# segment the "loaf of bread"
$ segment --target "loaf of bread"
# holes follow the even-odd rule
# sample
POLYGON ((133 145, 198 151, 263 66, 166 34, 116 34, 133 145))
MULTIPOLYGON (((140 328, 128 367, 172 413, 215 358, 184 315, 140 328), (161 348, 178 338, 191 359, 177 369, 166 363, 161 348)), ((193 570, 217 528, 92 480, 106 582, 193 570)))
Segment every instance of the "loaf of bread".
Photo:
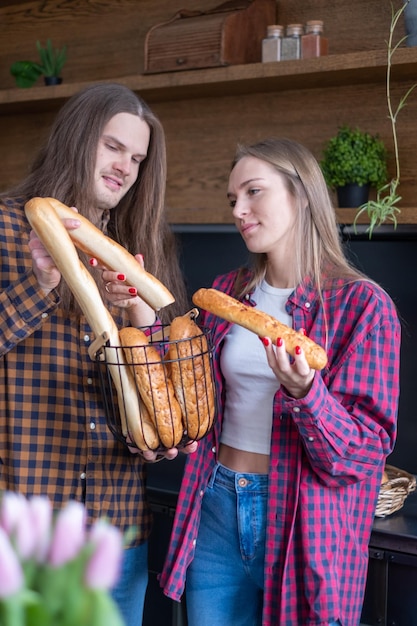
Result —
POLYGON ((284 341, 286 350, 290 355, 294 356, 296 346, 301 347, 304 352, 307 362, 312 369, 320 370, 327 365, 327 356, 325 350, 306 336, 282 323, 269 314, 244 304, 229 295, 215 289, 208 289, 202 288, 193 294, 193 303, 197 306, 210 312, 230 322, 238 324, 262 337, 269 337, 274 344, 279 337, 284 341))
POLYGON ((137 328, 127 327, 119 331, 120 340, 123 347, 126 361, 132 366, 140 395, 158 434, 161 444, 168 449, 177 446, 183 437, 182 415, 180 406, 174 392, 173 384, 168 375, 167 369, 163 362, 157 349, 149 343, 148 339, 144 332, 137 328))
POLYGON ((195 440, 199 439, 206 434, 212 425, 215 413, 215 399, 208 342, 206 337, 194 320, 199 312, 195 309, 186 314, 175 318, 171 323, 169 338, 170 342, 168 351, 165 358, 173 384, 176 396, 182 409, 184 427, 189 438, 195 440))

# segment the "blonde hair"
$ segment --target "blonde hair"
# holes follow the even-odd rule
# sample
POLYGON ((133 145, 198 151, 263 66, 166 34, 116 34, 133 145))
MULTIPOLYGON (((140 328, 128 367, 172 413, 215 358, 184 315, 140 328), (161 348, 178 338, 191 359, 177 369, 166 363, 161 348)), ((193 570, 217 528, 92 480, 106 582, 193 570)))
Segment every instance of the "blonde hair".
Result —
MULTIPOLYGON (((297 213, 295 228, 295 241, 294 258, 296 283, 299 284, 307 278, 311 279, 317 290, 320 298, 323 286, 327 279, 339 278, 348 282, 363 279, 364 275, 351 265, 344 253, 341 243, 335 214, 325 181, 317 161, 309 150, 297 142, 289 139, 270 138, 251 145, 238 145, 232 164, 232 168, 243 158, 248 156, 257 158, 269 164, 282 175, 285 185, 295 202, 297 213)), ((265 276, 267 260, 266 254, 252 254, 253 270, 253 277, 246 286, 237 285, 236 295, 240 297, 250 292, 265 276)))

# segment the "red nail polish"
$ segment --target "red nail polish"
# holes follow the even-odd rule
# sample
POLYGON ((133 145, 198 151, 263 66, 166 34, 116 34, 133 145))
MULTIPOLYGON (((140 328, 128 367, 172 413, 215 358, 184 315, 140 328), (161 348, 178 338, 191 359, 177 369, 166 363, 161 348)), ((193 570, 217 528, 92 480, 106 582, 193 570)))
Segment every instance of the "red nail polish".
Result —
POLYGON ((266 337, 260 337, 260 339, 264 346, 268 346, 269 344, 269 339, 266 337))
POLYGON ((126 279, 125 275, 123 274, 118 274, 117 277, 118 280, 123 281, 126 279))
POLYGON ((277 346, 280 347, 284 344, 283 343, 282 338, 277 338, 276 343, 277 346))
POLYGON ((296 346, 295 349, 295 353, 296 355, 300 355, 301 353, 301 348, 300 346, 296 346))
POLYGON ((97 263, 96 259, 95 258, 91 258, 89 259, 89 263, 91 266, 95 266, 97 263))
POLYGON ((307 333, 305 329, 303 328, 301 328, 300 331, 304 336, 307 336, 307 333))
POLYGON ((130 288, 129 289, 129 293, 133 295, 136 295, 137 291, 136 288, 132 287, 130 288))

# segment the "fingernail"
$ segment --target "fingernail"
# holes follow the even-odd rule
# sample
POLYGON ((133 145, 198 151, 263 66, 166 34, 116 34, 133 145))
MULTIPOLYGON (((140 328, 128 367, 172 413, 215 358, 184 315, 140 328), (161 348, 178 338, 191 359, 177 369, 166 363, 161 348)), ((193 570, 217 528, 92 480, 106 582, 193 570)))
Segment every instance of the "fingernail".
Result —
POLYGON ((300 355, 301 353, 301 348, 300 346, 296 346, 295 349, 295 353, 296 355, 300 355))
POLYGON ((90 258, 89 260, 89 264, 92 266, 96 266, 97 264, 97 260, 94 258, 90 258))
POLYGON ((268 346, 270 342, 269 343, 269 338, 265 337, 260 337, 260 339, 264 346, 268 346))
POLYGON ((132 287, 130 288, 129 289, 129 293, 133 295, 136 295, 137 291, 136 288, 132 287))
POLYGON ((276 343, 277 346, 280 347, 284 344, 283 343, 282 338, 277 338, 276 343))
POLYGON ((307 333, 305 329, 303 328, 301 328, 300 331, 304 336, 307 336, 307 333))
POLYGON ((125 275, 123 274, 118 274, 117 277, 117 279, 121 281, 125 281, 126 279, 125 275))

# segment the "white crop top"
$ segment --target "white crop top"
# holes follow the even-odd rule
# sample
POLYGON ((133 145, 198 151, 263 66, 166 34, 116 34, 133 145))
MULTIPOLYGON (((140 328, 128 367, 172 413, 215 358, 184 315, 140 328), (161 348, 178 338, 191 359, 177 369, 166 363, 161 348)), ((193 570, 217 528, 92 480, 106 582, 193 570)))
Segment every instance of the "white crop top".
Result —
MULTIPOLYGON (((268 364, 264 347, 257 335, 235 324, 226 335, 220 359, 221 368, 225 379, 226 399, 221 437, 221 442, 229 446, 246 451, 269 455, 270 449, 273 399, 280 385, 268 364)), ((286 312, 285 305, 294 288, 284 289, 272 287, 264 281, 255 290, 253 297, 256 303, 256 308, 268 313, 287 325, 292 326, 292 317, 286 312)))

